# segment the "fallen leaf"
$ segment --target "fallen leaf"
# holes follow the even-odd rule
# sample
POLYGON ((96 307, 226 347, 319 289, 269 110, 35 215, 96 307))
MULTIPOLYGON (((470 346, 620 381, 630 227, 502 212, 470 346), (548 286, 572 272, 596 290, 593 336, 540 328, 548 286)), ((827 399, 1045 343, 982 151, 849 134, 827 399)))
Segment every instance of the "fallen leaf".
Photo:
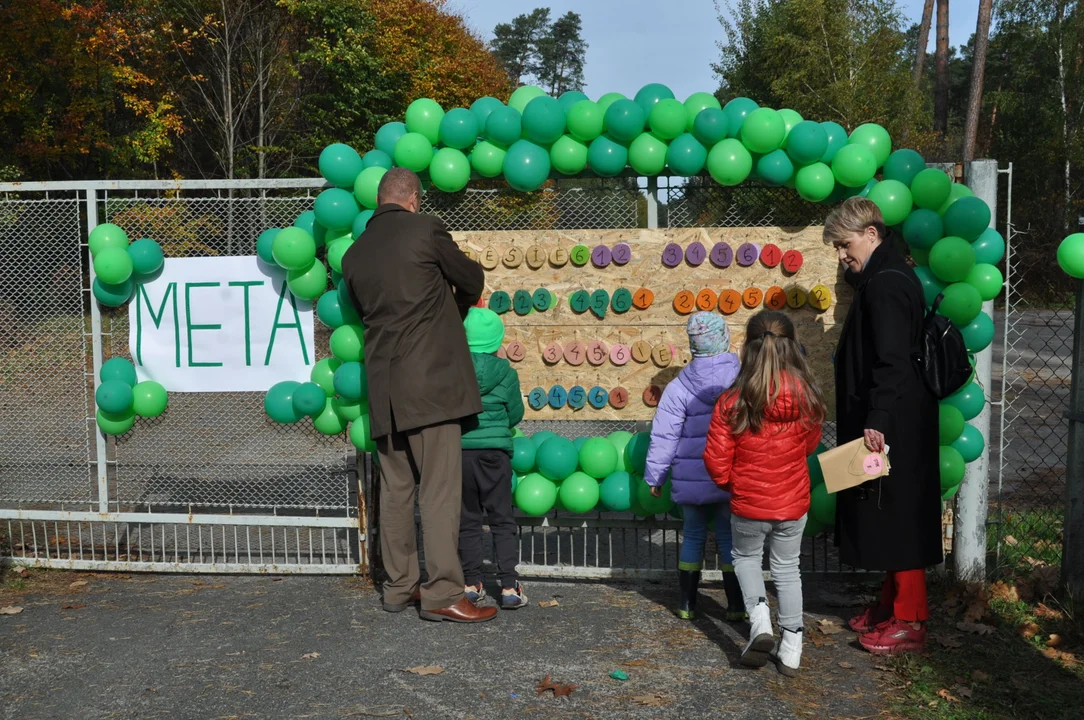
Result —
POLYGON ((996 629, 992 626, 981 623, 971 622, 957 622, 956 628, 962 631, 981 636, 994 633, 996 629))
POLYGON ((85 580, 78 580, 80 581, 75 581, 70 584, 69 587, 74 589, 75 588, 83 587, 89 584, 89 582, 85 580))
POLYGON ((964 622, 977 622, 983 618, 987 613, 989 609, 988 599, 986 588, 981 585, 972 585, 967 588, 967 599, 964 617, 964 622))
POLYGON ((958 698, 951 694, 949 690, 943 688, 937 692, 937 696, 951 703, 958 703, 962 702, 958 698))
POLYGON ((990 586, 990 595, 995 599, 1007 602, 1018 602, 1020 599, 1016 586, 1011 586, 1001 580, 990 586))
POLYGON ((1061 636, 1057 634, 1050 634, 1047 639, 1046 643, 1048 647, 1055 648, 1060 646, 1062 642, 1061 636))
POLYGON ((657 694, 653 694, 651 695, 645 695, 633 696, 631 699, 638 704, 644 706, 661 707, 667 705, 668 701, 664 696, 657 694))
POLYGON ((1039 617, 1047 619, 1056 619, 1058 620, 1063 619, 1064 615, 1061 611, 1051 608, 1040 602, 1035 609, 1035 614, 1039 617))
POLYGON ((28 578, 30 574, 28 569, 25 567, 18 567, 15 571, 18 576, 23 579, 28 578))
POLYGON ((816 624, 815 628, 825 635, 830 635, 842 632, 842 628, 838 626, 835 622, 829 619, 821 619, 816 624))
POLYGON ((0 607, 0 615, 14 615, 23 612, 24 608, 17 606, 6 606, 4 607, 0 607))
POLYGON ((973 692, 971 688, 963 685, 957 684, 950 689, 957 695, 965 699, 971 699, 973 696, 973 692))
POLYGON ((1004 538, 1004 543, 1010 546, 1015 546, 1019 544, 1019 542, 1016 538, 1011 535, 1006 535, 1004 538))
POLYGON ((1031 639, 1041 632, 1041 628, 1034 622, 1028 622, 1022 626, 1019 631, 1021 636, 1027 639, 1031 639))
POLYGON ((843 661, 842 661, 838 663, 838 666, 844 669, 851 669, 854 667, 851 663, 843 661))
POLYGON ((893 672, 893 669, 888 666, 880 664, 873 665, 874 669, 884 672, 893 672))
POLYGON ((61 610, 76 610, 85 608, 87 604, 69 604, 61 606, 61 610))
POLYGON ((643 667, 648 665, 647 661, 642 659, 634 660, 622 663, 623 666, 628 667, 643 667))
POLYGON ((559 606, 559 602, 555 599, 551 600, 539 602, 538 606, 543 608, 554 607, 559 606))
POLYGON ((990 676, 986 673, 979 670, 975 670, 972 674, 972 680, 976 682, 984 682, 990 679, 990 676))
POLYGON ((444 668, 440 666, 435 666, 432 665, 428 666, 419 666, 403 669, 407 672, 423 676, 440 674, 444 672, 444 668))
POLYGON ((952 634, 954 635, 939 635, 935 637, 936 642, 944 648, 953 649, 962 647, 962 641, 958 635, 952 634))
POLYGON ((301 656, 301 659, 308 660, 316 659, 320 657, 320 652, 309 652, 311 653, 306 653, 301 656))
POLYGON ((553 682, 550 675, 548 675, 536 685, 536 693, 539 695, 547 691, 552 691, 554 697, 569 696, 579 686, 574 684, 564 685, 553 682))
POLYGON ((1060 583, 1060 574, 1058 568, 1047 565, 1043 565, 1038 567, 1028 576, 1027 581, 1033 592, 1036 599, 1042 598, 1054 594, 1059 587, 1060 583))

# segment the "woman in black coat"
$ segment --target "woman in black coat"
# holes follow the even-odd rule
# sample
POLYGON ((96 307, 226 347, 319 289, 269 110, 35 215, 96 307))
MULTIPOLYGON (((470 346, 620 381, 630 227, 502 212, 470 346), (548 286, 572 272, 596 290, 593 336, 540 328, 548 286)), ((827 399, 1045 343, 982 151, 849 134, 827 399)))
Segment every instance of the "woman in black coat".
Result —
POLYGON ((926 568, 942 562, 938 413, 937 400, 926 388, 915 360, 920 351, 925 305, 920 283, 900 253, 887 241, 886 227, 878 207, 870 200, 856 196, 846 201, 826 219, 823 239, 837 250, 846 280, 855 290, 835 355, 838 444, 863 438, 871 452, 889 448, 890 475, 837 494, 836 535, 842 562, 858 568, 887 571, 880 602, 849 622, 865 649, 877 653, 919 652, 924 648, 928 613, 925 579, 926 568))

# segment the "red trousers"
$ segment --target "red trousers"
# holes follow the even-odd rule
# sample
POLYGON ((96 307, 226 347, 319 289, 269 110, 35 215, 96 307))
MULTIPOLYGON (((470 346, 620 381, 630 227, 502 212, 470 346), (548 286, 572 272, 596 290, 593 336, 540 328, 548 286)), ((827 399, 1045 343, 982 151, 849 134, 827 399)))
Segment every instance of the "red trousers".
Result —
POLYGON ((929 617, 925 569, 914 569, 903 571, 889 571, 882 588, 881 605, 883 609, 892 608, 895 619, 909 622, 925 622, 929 617))

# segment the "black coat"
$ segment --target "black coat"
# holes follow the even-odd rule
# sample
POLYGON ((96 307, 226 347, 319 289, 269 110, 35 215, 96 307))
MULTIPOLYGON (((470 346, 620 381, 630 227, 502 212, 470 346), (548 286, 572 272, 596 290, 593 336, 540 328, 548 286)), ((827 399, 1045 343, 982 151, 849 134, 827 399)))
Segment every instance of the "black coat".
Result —
POLYGON ((836 537, 842 563, 867 570, 901 570, 926 568, 942 561, 938 403, 925 387, 914 359, 920 348, 925 305, 919 282, 902 257, 887 241, 875 249, 862 273, 847 272, 846 279, 856 290, 835 354, 835 373, 839 445, 861 437, 865 428, 881 431, 889 448, 890 476, 838 493, 836 516, 836 537))
POLYGON ((397 205, 381 205, 370 219, 366 229, 344 256, 341 270, 365 328, 365 369, 368 381, 371 433, 374 438, 450 421, 482 412, 482 404, 462 322, 465 309, 479 300, 484 287, 484 270, 458 248, 440 219, 410 212, 397 205))

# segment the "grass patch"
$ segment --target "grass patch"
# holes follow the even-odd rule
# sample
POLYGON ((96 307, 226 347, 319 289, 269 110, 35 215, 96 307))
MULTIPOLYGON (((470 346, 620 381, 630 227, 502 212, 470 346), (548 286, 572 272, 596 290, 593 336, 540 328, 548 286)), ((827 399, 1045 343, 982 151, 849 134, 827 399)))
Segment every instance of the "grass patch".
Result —
POLYGON ((1060 568, 1063 549, 1062 532, 1064 517, 1060 509, 1035 509, 1023 511, 1004 511, 999 521, 988 534, 988 554, 996 560, 997 575, 1004 577, 1012 577, 1028 573, 1033 568, 1044 564, 1060 568))

